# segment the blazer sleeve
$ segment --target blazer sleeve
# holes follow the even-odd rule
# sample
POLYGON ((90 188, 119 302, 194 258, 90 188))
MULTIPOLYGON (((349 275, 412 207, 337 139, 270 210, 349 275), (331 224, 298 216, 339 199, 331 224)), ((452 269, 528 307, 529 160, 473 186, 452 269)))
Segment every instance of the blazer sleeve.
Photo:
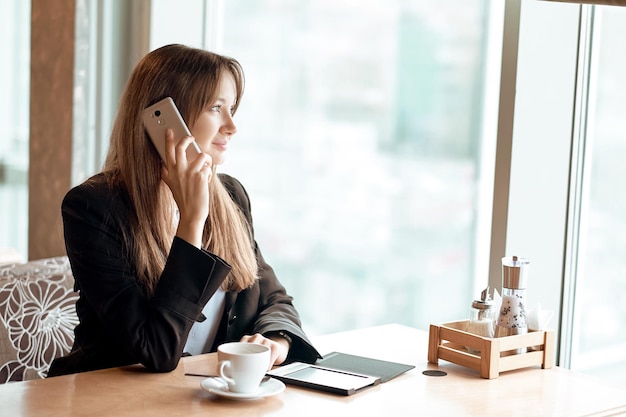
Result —
MULTIPOLYGON (((78 340, 93 340, 93 337, 80 339, 80 333, 93 331, 93 327, 102 327, 107 334, 103 338, 112 339, 120 351, 119 355, 135 363, 139 362, 149 369, 157 371, 169 371, 177 366, 192 324, 202 317, 202 308, 221 284, 230 270, 228 264, 217 256, 197 248, 181 239, 174 238, 166 264, 153 297, 148 297, 138 283, 135 269, 126 243, 123 237, 123 229, 130 220, 128 214, 128 199, 123 192, 100 183, 77 186, 67 194, 62 204, 62 212, 67 253, 72 267, 77 289, 81 298, 77 304, 77 311, 90 323, 81 323, 76 331, 78 340), (91 330, 80 328, 91 326, 91 330)), ((87 354, 97 354, 98 344, 94 343, 94 347, 82 346, 87 354)))
MULTIPOLYGON (((229 324, 227 335, 228 340, 237 340, 245 334, 259 333, 268 336, 282 332, 287 333, 292 341, 287 362, 299 361, 312 363, 322 357, 313 346, 302 328, 299 314, 293 304, 293 298, 287 293, 285 288, 279 281, 272 267, 264 260, 259 245, 253 237, 253 242, 259 268, 259 280, 257 284, 239 293, 229 316, 229 324)), ((248 194, 242 184, 234 178, 220 173, 221 179, 233 199, 239 205, 253 232, 253 226, 250 201, 248 194)))

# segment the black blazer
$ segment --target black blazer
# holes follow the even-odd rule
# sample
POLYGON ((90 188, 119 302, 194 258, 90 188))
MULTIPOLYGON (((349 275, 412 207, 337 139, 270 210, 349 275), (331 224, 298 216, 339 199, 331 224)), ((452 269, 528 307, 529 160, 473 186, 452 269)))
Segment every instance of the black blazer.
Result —
MULTIPOLYGON (((79 322, 75 330, 75 341, 70 354, 53 361, 47 376, 51 376, 140 363, 150 370, 164 372, 173 370, 179 361, 190 330, 194 322, 204 320, 202 309, 229 273, 231 267, 216 255, 199 249, 183 240, 175 237, 163 272, 152 298, 146 297, 136 280, 135 267, 132 257, 122 238, 123 234, 132 220, 129 196, 122 187, 109 185, 103 174, 98 174, 68 192, 62 203, 62 213, 67 254, 70 261, 79 297, 76 306, 79 322)), ((239 340, 243 335, 258 333, 268 336, 282 331, 288 333, 293 340, 287 361, 314 362, 320 355, 311 344, 301 327, 299 316, 289 296, 269 265, 265 262, 255 240, 260 279, 250 288, 239 293, 227 291, 225 310, 213 349, 223 342, 239 340)), ((234 178, 220 173, 221 180, 252 226, 249 198, 243 186, 234 178)))

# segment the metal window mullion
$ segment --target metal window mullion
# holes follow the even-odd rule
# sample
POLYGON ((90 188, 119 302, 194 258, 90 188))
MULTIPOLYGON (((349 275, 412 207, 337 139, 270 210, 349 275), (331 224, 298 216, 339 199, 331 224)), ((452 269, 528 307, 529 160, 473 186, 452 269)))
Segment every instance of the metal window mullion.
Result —
POLYGON ((579 30, 579 42, 571 143, 570 168, 568 191, 568 204, 566 222, 565 251, 562 282, 560 333, 558 347, 558 365, 570 369, 572 361, 572 353, 576 351, 577 341, 577 319, 580 313, 576 308, 576 294, 578 278, 581 267, 579 256, 581 252, 581 227, 584 222, 584 213, 583 206, 585 199, 586 168, 590 157, 589 148, 586 135, 587 129, 589 91, 594 15, 594 6, 582 5, 580 9, 579 30))
POLYGON ((500 98, 498 114, 498 120, 493 199, 490 257, 489 264, 489 287, 501 290, 501 259, 504 255, 506 246, 512 155, 514 118, 515 112, 515 97, 517 77, 517 65, 521 8, 521 0, 507 0, 505 4, 500 91, 500 98))
POLYGON ((224 23, 224 4, 223 0, 204 0, 203 5, 204 12, 203 27, 203 48, 215 52, 222 52, 223 47, 224 23))

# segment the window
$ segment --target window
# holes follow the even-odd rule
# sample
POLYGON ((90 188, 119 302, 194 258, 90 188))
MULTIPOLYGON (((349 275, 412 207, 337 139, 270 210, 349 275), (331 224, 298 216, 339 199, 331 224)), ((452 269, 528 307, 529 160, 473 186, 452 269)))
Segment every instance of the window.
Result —
POLYGON ((625 288, 624 272, 626 264, 621 256, 624 248, 622 209, 624 205, 619 182, 624 173, 620 161, 626 154, 622 116, 626 95, 624 47, 621 41, 625 33, 626 9, 606 6, 584 6, 539 1, 521 3, 514 139, 506 250, 525 251, 532 262, 528 294, 545 308, 558 307, 550 327, 560 330, 559 365, 598 375, 617 383, 626 383, 625 312, 620 297, 625 288))
POLYGON ((217 6, 207 18, 220 22, 224 30, 193 41, 187 34, 167 33, 159 22, 175 5, 168 1, 153 1, 153 28, 158 27, 151 48, 176 41, 203 46, 209 37, 214 43, 210 48, 239 59, 246 72, 247 84, 242 106, 236 117, 238 132, 222 170, 239 177, 251 195, 256 235, 264 254, 292 295, 310 333, 323 333, 395 321, 426 329, 430 323, 465 318, 472 298, 477 295, 474 280, 484 287, 488 282, 486 270, 487 256, 476 256, 489 244, 478 236, 488 236, 489 222, 481 222, 480 214, 490 211, 493 156, 496 114, 491 103, 497 100, 498 75, 487 77, 488 71, 500 68, 499 47, 493 47, 492 39, 501 39, 502 15, 493 20, 489 1, 480 0, 428 3, 383 0, 338 2, 331 0, 300 2, 267 0, 252 2, 207 2, 217 6))
POLYGON ((0 89, 3 93, 0 103, 0 125, 4 128, 3 137, 0 141, 0 203, 2 207, 2 216, 0 216, 0 249, 11 249, 19 259, 25 262, 28 258, 28 188, 29 126, 30 56, 29 52, 30 38, 30 3, 18 0, 9 0, 3 4, 3 23, 0 27, 0 35, 4 41, 0 45, 0 54, 5 58, 0 68, 0 89))
POLYGON ((571 364, 572 368, 609 378, 617 383, 626 384, 626 307, 621 299, 626 291, 626 258, 624 254, 626 245, 626 196, 622 190, 622 181, 626 176, 626 167, 623 162, 626 157, 626 129, 623 118, 623 111, 626 107, 626 47, 623 40, 626 36, 626 8, 603 6, 595 6, 591 15, 593 33, 591 42, 586 129, 583 133, 586 141, 586 151, 584 156, 579 247, 577 262, 577 280, 571 364))

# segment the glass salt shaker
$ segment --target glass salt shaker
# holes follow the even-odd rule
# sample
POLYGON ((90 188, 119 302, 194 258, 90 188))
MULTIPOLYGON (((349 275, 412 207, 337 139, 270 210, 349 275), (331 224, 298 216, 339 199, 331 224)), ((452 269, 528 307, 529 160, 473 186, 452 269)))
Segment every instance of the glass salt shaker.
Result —
POLYGON ((489 294, 489 286, 486 289, 482 291, 480 300, 473 300, 470 312, 470 317, 468 327, 468 332, 474 334, 485 337, 493 338, 494 336, 495 305, 489 294))

